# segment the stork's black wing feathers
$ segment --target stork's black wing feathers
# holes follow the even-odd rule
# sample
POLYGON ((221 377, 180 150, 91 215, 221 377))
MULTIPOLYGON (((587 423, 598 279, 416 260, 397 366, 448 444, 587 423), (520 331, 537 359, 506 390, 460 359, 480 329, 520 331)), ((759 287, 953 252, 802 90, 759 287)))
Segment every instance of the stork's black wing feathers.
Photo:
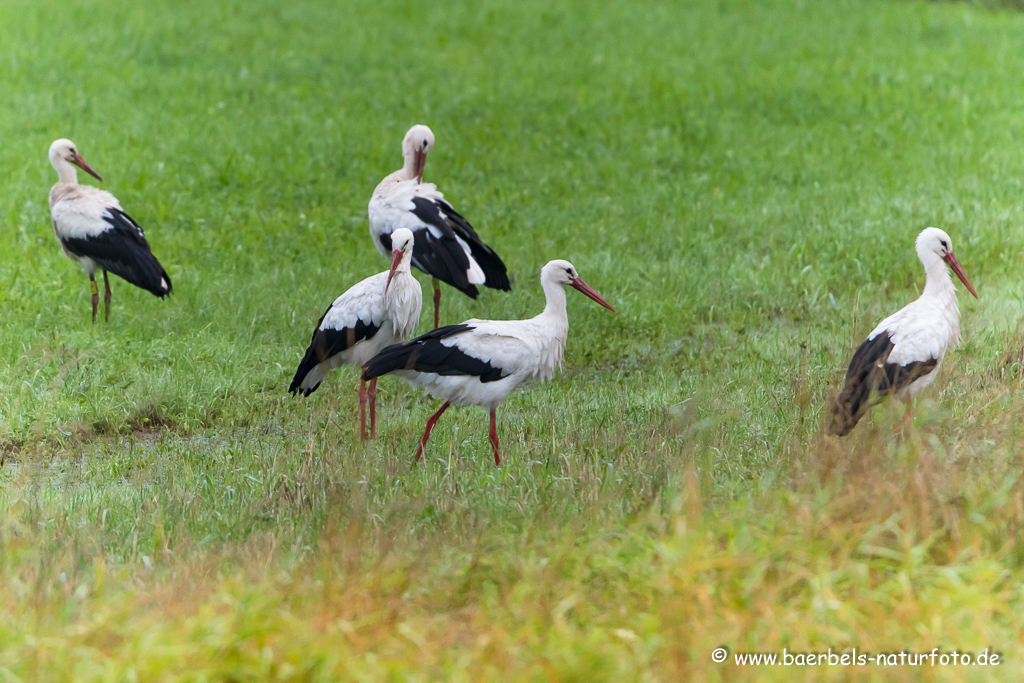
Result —
POLYGON ((486 287, 508 291, 510 286, 505 265, 493 250, 482 242, 472 226, 445 201, 428 199, 424 197, 412 197, 413 214, 427 225, 434 226, 442 236, 437 238, 429 229, 417 231, 414 245, 413 262, 416 267, 455 287, 475 300, 478 294, 476 286, 469 283, 466 272, 470 265, 469 257, 457 238, 461 239, 469 246, 473 259, 477 262, 484 274, 486 287))
MULTIPOLYGON (((443 239, 455 241, 455 233, 450 224, 441 213, 441 206, 434 200, 419 196, 415 196, 411 200, 414 206, 412 213, 424 223, 435 226, 442 234, 443 239)), ((460 264, 464 262, 464 267, 469 268, 469 262, 464 251, 460 250, 462 257, 460 264)))
POLYGON ((428 228, 415 231, 415 238, 413 248, 413 264, 419 269, 456 288, 474 299, 478 296, 478 289, 468 281, 469 257, 456 239, 454 231, 442 215, 439 206, 432 200, 422 197, 413 197, 411 201, 414 207, 412 213, 424 223, 434 227, 442 234, 439 238, 428 228))
POLYGON ((310 344, 297 369, 289 389, 292 394, 301 393, 307 397, 319 387, 319 383, 309 389, 301 389, 300 385, 310 371, 318 365, 335 355, 353 347, 357 342, 373 338, 381 327, 358 319, 354 326, 341 329, 321 329, 323 321, 332 308, 328 307, 314 330, 310 344))
POLYGON ((484 383, 500 380, 505 376, 502 369, 464 352, 456 346, 446 346, 440 341, 451 336, 474 328, 466 323, 441 327, 414 339, 386 347, 377 355, 364 365, 362 377, 366 381, 399 370, 410 370, 447 376, 476 376, 484 383))
POLYGON ((881 332, 873 338, 864 341, 854 354, 847 372, 843 389, 833 407, 832 421, 829 430, 832 434, 844 436, 850 432, 868 410, 886 397, 897 392, 933 371, 938 366, 938 360, 933 358, 923 361, 917 361, 902 365, 886 362, 895 345, 889 332, 881 332))
POLYGON ((108 207, 102 219, 112 227, 98 234, 86 237, 62 239, 63 244, 74 255, 91 259, 102 268, 161 298, 172 292, 171 280, 151 251, 142 230, 134 220, 120 209, 108 207))
POLYGON ((439 200, 454 232, 470 246, 472 256, 483 270, 486 279, 485 286, 503 291, 510 291, 511 287, 506 266, 496 252, 481 240, 470 223, 462 216, 446 201, 439 200))

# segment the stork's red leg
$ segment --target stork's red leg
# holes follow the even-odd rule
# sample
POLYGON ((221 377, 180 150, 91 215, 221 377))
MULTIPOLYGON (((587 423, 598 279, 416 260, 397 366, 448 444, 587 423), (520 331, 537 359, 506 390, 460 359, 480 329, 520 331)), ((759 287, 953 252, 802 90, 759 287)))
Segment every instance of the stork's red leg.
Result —
POLYGON ((104 300, 105 308, 105 322, 109 322, 109 315, 111 296, 111 290, 109 284, 108 273, 104 269, 103 273, 105 288, 104 300))
POLYGON ((414 467, 420 458, 424 448, 435 425, 439 418, 450 405, 450 402, 445 402, 438 411, 433 414, 427 421, 425 430, 418 448, 415 455, 411 468, 414 467))
POLYGON ((91 299, 92 309, 92 322, 95 323, 98 310, 99 297, 97 284, 95 280, 94 274, 90 274, 89 278, 90 280, 91 299))
POLYGON ((359 392, 360 414, 360 435, 361 441, 365 441, 366 415, 366 402, 367 398, 366 391, 366 385, 365 380, 361 380, 359 392))
POLYGON ((370 438, 375 440, 375 405, 377 394, 376 390, 377 378, 373 378, 370 382, 368 391, 370 418, 370 438))
POLYGON ((432 278, 434 290, 433 300, 434 306, 434 329, 439 328, 439 307, 441 296, 440 282, 436 277, 432 278))
POLYGON ((500 466, 499 446, 499 442, 496 427, 496 410, 490 410, 490 424, 489 435, 491 444, 493 449, 493 453, 496 466, 500 466))

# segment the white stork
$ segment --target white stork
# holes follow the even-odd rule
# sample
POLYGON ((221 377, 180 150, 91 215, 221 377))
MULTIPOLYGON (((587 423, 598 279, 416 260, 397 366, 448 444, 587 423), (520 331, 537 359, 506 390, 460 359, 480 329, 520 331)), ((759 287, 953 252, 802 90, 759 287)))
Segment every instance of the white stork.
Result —
POLYGON ((394 373, 433 396, 444 400, 443 406, 429 418, 412 465, 418 461, 435 423, 450 405, 479 405, 490 410, 490 438, 496 465, 500 465, 499 448, 496 426, 496 410, 512 390, 530 378, 544 381, 550 378, 561 363, 568 332, 568 323, 564 285, 569 285, 610 310, 615 311, 605 300, 579 277, 573 265, 563 259, 547 263, 541 273, 541 281, 546 297, 546 306, 542 313, 532 319, 511 321, 468 320, 461 324, 442 327, 410 341, 387 347, 363 366, 363 380, 371 380, 385 374, 394 373))
POLYGON ((95 323, 98 307, 98 291, 94 271, 102 268, 105 287, 105 320, 109 320, 111 293, 107 272, 112 272, 125 280, 162 298, 171 293, 172 287, 169 277, 152 253, 142 230, 136 222, 123 211, 116 197, 105 191, 86 185, 79 185, 75 165, 102 182, 102 177, 80 156, 71 140, 59 139, 53 142, 49 150, 49 160, 60 178, 49 193, 52 221, 56 236, 66 254, 78 262, 89 277, 92 297, 92 319, 95 323))
MULTIPOLYGON (((307 350, 297 369, 288 391, 308 396, 317 389, 331 369, 344 365, 360 366, 385 347, 408 337, 415 329, 420 317, 422 298, 420 285, 410 272, 410 261, 414 246, 414 236, 408 229, 398 229, 393 234, 392 264, 389 270, 369 277, 356 284, 335 300, 318 322, 307 350)), ((365 439, 365 426, 367 391, 364 379, 359 390, 361 439, 365 439)), ((370 437, 375 439, 375 415, 376 381, 374 377, 369 387, 370 415, 370 437)))
POLYGON ((855 353, 846 374, 845 384, 834 405, 830 432, 840 436, 848 434, 871 407, 891 394, 906 402, 930 385, 937 375, 945 355, 955 347, 959 339, 959 311, 955 287, 947 270, 947 264, 976 299, 977 294, 954 255, 950 238, 944 231, 930 226, 922 231, 916 241, 916 252, 925 269, 926 281, 922 295, 916 300, 882 321, 868 336, 855 353))
POLYGON ((421 182, 427 155, 434 145, 434 135, 426 125, 415 125, 407 132, 402 145, 404 161, 403 168, 385 177, 375 189, 368 206, 370 233, 375 246, 382 255, 390 256, 393 230, 404 227, 413 231, 416 239, 412 265, 433 278, 434 296, 434 328, 439 325, 440 279, 474 299, 478 296, 477 284, 504 291, 511 289, 505 265, 497 254, 481 240, 469 222, 454 210, 434 184, 421 182))

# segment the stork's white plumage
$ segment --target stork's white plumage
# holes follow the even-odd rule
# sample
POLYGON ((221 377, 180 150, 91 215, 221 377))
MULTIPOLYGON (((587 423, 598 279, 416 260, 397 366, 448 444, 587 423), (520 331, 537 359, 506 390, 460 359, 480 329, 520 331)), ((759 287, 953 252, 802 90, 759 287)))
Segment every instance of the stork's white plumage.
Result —
POLYGON ((433 132, 426 125, 415 125, 408 131, 403 141, 403 168, 387 176, 375 189, 368 205, 370 232, 375 246, 382 255, 390 256, 393 231, 405 227, 415 234, 414 266, 433 277, 434 293, 434 326, 438 327, 440 294, 439 280, 445 282, 474 299, 478 296, 478 285, 505 291, 511 290, 506 268, 496 253, 482 241, 467 220, 457 213, 433 184, 421 182, 427 157, 434 144, 433 132))
MULTIPOLYGON (((311 342, 296 372, 288 391, 307 396, 317 389, 331 369, 344 365, 361 366, 385 347, 408 337, 415 329, 420 317, 422 298, 420 285, 410 271, 411 256, 414 248, 414 236, 408 229, 398 229, 393 234, 392 264, 389 270, 362 280, 336 299, 321 318, 313 334, 311 342)), ((365 380, 361 381, 359 396, 360 402, 361 438, 365 438, 365 412, 367 395, 370 401, 370 436, 375 439, 375 415, 376 379, 372 379, 368 395, 365 380)))
POLYGON ((436 421, 450 405, 479 405, 490 410, 490 438, 496 464, 500 464, 496 423, 496 410, 512 390, 528 379, 548 380, 561 363, 568 332, 565 285, 571 286, 610 310, 615 310, 579 277, 572 264, 562 259, 547 263, 541 272, 541 281, 546 297, 546 306, 542 313, 528 320, 512 321, 468 320, 461 324, 442 327, 410 341, 385 348, 364 366, 363 380, 371 380, 390 372, 401 376, 430 395, 446 401, 429 420, 413 462, 418 460, 436 421))
POLYGON ((916 300, 881 322, 868 336, 855 353, 846 375, 845 385, 834 405, 830 432, 841 436, 849 433, 871 406, 890 395, 908 401, 932 383, 937 375, 946 354, 957 345, 960 333, 959 319, 960 315, 955 287, 947 269, 947 264, 976 299, 977 294, 953 253, 951 239, 944 231, 929 226, 916 239, 916 252, 925 269, 926 283, 922 295, 916 300))
POLYGON ((101 178, 81 156, 70 139, 57 139, 49 148, 49 160, 60 177, 49 193, 52 221, 56 237, 69 257, 78 262, 89 277, 92 297, 92 318, 95 323, 98 306, 98 290, 95 280, 95 271, 102 268, 105 286, 105 319, 109 319, 111 293, 107 271, 112 272, 129 282, 162 298, 172 291, 171 279, 151 252, 143 231, 133 219, 124 212, 115 196, 105 191, 86 185, 79 185, 75 165, 102 182, 101 178))

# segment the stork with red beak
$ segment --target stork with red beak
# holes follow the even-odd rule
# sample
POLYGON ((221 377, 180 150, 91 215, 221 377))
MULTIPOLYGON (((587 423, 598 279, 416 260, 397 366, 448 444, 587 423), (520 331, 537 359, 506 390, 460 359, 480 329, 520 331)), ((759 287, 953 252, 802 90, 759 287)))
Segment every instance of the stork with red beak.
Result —
POLYGON ((403 168, 384 178, 375 189, 368 206, 371 238, 381 255, 388 256, 392 248, 392 233, 399 228, 407 228, 415 234, 414 267, 433 277, 434 297, 434 327, 439 325, 440 281, 445 282, 474 299, 478 296, 478 285, 505 291, 511 290, 505 265, 497 254, 482 241, 468 221, 455 211, 433 184, 422 182, 426 159, 434 144, 434 135, 426 125, 415 125, 407 132, 402 145, 404 161, 403 168))
MULTIPOLYGON (((362 280, 335 300, 318 322, 307 350, 298 367, 289 389, 292 393, 308 396, 318 388, 331 369, 344 365, 360 366, 385 347, 410 336, 418 323, 421 311, 422 297, 421 287, 409 269, 414 246, 414 236, 408 229, 394 231, 390 270, 362 280)), ((370 405, 370 437, 375 438, 376 379, 372 379, 368 393, 365 381, 361 381, 359 392, 360 412, 360 438, 365 439, 367 397, 370 405)))
POLYGON ((541 282, 546 298, 546 305, 542 313, 528 320, 498 321, 471 319, 461 324, 442 327, 410 341, 387 347, 363 366, 363 380, 374 380, 384 374, 395 374, 445 403, 429 419, 412 464, 418 461, 436 422, 450 405, 478 405, 490 410, 490 439, 496 465, 500 464, 499 445, 496 427, 496 411, 511 391, 529 379, 547 381, 561 365, 568 332, 565 286, 573 287, 609 310, 615 310, 580 277, 572 264, 561 259, 547 263, 541 273, 541 282))
POLYGON ((102 269, 105 287, 105 319, 109 320, 111 294, 108 271, 161 298, 171 293, 171 280, 151 251, 143 231, 135 221, 123 211, 116 197, 105 191, 86 185, 79 185, 75 166, 102 182, 102 177, 84 160, 71 140, 57 139, 49 148, 49 160, 60 178, 48 194, 55 234, 67 256, 78 262, 90 280, 92 311, 92 321, 96 320, 99 298, 95 275, 96 269, 102 269))
POLYGON ((953 350, 958 342, 960 333, 959 319, 960 315, 955 287, 947 269, 952 270, 972 295, 977 298, 976 293, 954 254, 950 237, 940 229, 928 227, 916 239, 916 252, 925 269, 926 279, 924 291, 918 299, 882 321, 868 336, 855 353, 847 371, 844 386, 833 407, 830 432, 840 436, 848 434, 867 411, 875 404, 892 395, 908 403, 905 420, 909 420, 909 401, 933 382, 947 352, 953 350))

